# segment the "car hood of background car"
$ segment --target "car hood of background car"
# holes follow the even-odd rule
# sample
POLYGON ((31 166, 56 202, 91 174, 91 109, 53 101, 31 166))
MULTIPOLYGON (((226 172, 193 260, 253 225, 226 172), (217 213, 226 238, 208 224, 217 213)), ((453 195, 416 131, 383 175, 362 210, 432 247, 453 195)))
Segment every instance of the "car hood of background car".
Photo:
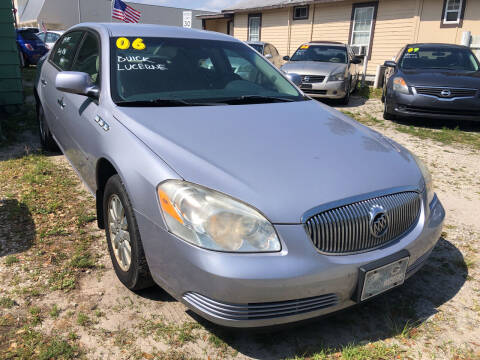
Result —
MULTIPOLYGON (((408 84, 414 86, 434 86, 450 88, 471 88, 480 89, 480 71, 472 72, 449 70, 432 70, 424 69, 422 70, 402 70, 403 75, 408 84)), ((400 72, 397 76, 402 76, 400 72)))
POLYGON ((288 73, 296 73, 300 75, 326 75, 334 73, 344 72, 346 68, 346 64, 338 63, 323 62, 313 61, 292 61, 283 65, 280 69, 288 73))
POLYGON ((272 223, 300 223, 302 215, 311 208, 334 201, 385 189, 407 186, 418 186, 422 180, 420 172, 410 154, 401 146, 338 112, 315 101, 246 105, 162 108, 147 108, 121 107, 113 115, 184 179, 225 193, 254 206, 266 215, 272 223))

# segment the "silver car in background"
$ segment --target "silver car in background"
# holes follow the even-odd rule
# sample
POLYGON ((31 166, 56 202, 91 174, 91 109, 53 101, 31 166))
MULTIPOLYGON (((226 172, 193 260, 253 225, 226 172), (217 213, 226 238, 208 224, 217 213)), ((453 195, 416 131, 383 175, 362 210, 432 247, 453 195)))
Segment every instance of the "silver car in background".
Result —
POLYGON ((280 68, 285 73, 295 73, 301 75, 302 79, 302 83, 300 87, 305 93, 312 97, 336 99, 340 99, 343 104, 348 104, 350 95, 356 88, 358 80, 358 73, 357 64, 361 64, 361 59, 355 55, 352 49, 347 45, 342 43, 325 41, 313 41, 302 45, 298 48, 292 57, 285 56, 284 60, 289 61, 280 68))
POLYGON ((276 66, 279 68, 282 66, 283 62, 282 58, 279 53, 276 47, 272 44, 264 42, 258 41, 247 41, 246 43, 250 46, 252 47, 266 58, 276 66))
POLYGON ((89 23, 76 25, 63 35, 45 60, 39 64, 35 94, 41 141, 48 151, 58 145, 96 199, 98 226, 105 229, 109 253, 118 278, 128 289, 137 290, 156 283, 195 312, 215 323, 235 327, 260 327, 297 321, 329 313, 363 302, 402 284, 424 264, 440 236, 445 212, 432 187, 432 180, 424 165, 402 146, 337 111, 304 95, 273 65, 244 43, 219 33, 153 25, 89 23), (238 67, 245 62, 251 65, 239 73, 238 67))

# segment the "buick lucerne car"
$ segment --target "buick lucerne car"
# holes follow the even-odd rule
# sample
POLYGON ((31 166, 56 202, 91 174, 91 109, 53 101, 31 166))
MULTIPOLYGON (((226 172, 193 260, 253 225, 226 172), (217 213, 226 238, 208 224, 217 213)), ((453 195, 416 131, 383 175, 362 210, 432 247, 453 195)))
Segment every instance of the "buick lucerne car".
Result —
POLYGON ((301 89, 307 94, 313 97, 340 99, 343 104, 348 104, 351 94, 356 88, 358 80, 358 73, 357 66, 361 61, 349 46, 338 42, 322 41, 314 41, 300 46, 296 51, 292 57, 285 56, 284 60, 289 61, 280 68, 286 73, 295 73, 301 75, 302 79, 301 89))
POLYGON ((480 120, 480 63, 471 50, 465 46, 445 44, 409 44, 400 51, 396 61, 388 61, 384 63, 387 68, 383 89, 384 113, 384 119, 393 119, 398 116, 410 116, 414 117, 459 120, 480 120))
POLYGON ((174 27, 124 24, 78 24, 63 35, 41 65, 35 92, 42 145, 48 150, 58 145, 96 198, 98 226, 104 228, 114 271, 125 286, 134 291, 156 283, 195 312, 215 323, 235 327, 261 327, 297 321, 333 312, 369 299, 400 285, 421 267, 439 239, 445 212, 432 187, 432 180, 425 166, 402 146, 329 107, 307 97, 274 66, 246 44, 222 34, 174 27), (232 63, 248 62, 255 76, 236 73, 232 63))

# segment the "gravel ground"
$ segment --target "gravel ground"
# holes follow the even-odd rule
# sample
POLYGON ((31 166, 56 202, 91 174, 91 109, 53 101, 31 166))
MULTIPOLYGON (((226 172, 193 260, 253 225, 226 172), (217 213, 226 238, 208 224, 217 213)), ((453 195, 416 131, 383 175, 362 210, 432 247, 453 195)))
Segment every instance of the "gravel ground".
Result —
MULTIPOLYGON (((243 359, 313 358, 376 359, 406 358, 415 359, 480 359, 480 241, 480 152, 473 147, 455 143, 448 145, 429 139, 423 139, 397 130, 396 123, 371 119, 381 119, 382 104, 378 99, 367 100, 353 96, 350 106, 338 108, 360 117, 368 115, 373 128, 408 148, 425 161, 432 173, 436 191, 447 212, 444 233, 424 268, 398 289, 364 304, 337 314, 308 323, 264 332, 230 331, 211 325, 196 316, 158 287, 136 293, 128 291, 116 278, 108 254, 103 232, 96 229, 94 222, 88 224, 85 231, 96 239, 90 250, 96 257, 96 266, 82 272, 76 287, 69 291, 49 290, 34 297, 27 297, 11 289, 13 284, 18 285, 26 269, 22 261, 7 265, 5 254, 17 253, 24 257, 35 256, 39 249, 34 246, 27 250, 22 245, 3 242, 2 248, 11 250, 0 254, 0 298, 7 295, 15 301, 15 306, 0 306, 0 317, 16 319, 19 324, 27 309, 34 317, 33 305, 47 313, 56 307, 58 316, 43 316, 42 321, 29 326, 46 336, 55 334, 69 337, 69 341, 81 350, 73 355, 96 359, 123 359, 138 358, 185 359, 189 358, 216 359, 230 358, 243 359)), ((32 137, 27 137, 15 145, 0 151, 0 161, 39 147, 32 137)), ((21 346, 19 338, 24 328, 13 333, 8 343, 11 351, 21 346)), ((52 156, 49 160, 73 173, 63 156, 52 156)), ((8 219, 0 213, 0 244, 8 228, 8 219)), ((4 202, 8 195, 0 192, 0 200, 4 202)), ((41 274, 45 265, 36 270, 41 274)), ((0 336, 4 325, 0 321, 0 336)))

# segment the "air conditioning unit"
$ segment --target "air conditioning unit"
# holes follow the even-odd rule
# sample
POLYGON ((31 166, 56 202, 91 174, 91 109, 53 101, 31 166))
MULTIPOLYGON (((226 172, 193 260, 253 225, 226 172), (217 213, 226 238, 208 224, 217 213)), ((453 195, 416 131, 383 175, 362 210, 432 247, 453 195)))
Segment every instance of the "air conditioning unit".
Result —
POLYGON ((368 46, 364 45, 352 45, 351 47, 355 54, 359 56, 363 56, 367 55, 368 46))

